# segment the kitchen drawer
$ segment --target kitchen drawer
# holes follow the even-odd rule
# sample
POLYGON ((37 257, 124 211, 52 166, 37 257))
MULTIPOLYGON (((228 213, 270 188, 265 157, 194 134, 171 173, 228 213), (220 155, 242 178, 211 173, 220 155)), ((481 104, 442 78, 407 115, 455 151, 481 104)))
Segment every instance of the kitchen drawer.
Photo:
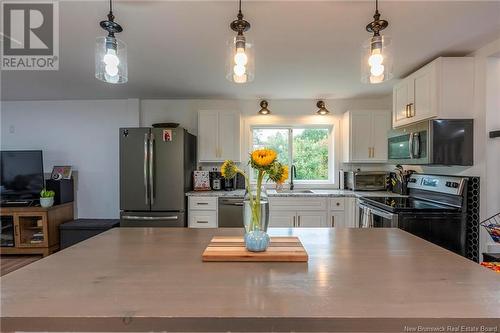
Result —
POLYGON ((215 211, 194 211, 189 214, 189 220, 188 227, 191 228, 217 228, 217 212, 215 211))
POLYGON ((272 197, 269 199, 270 203, 270 211, 279 210, 290 210, 295 211, 302 210, 326 210, 327 203, 326 198, 315 198, 297 197, 293 198, 289 197, 272 197))
POLYGON ((190 196, 188 202, 189 200, 189 209, 192 210, 214 210, 214 212, 217 208, 217 197, 202 197, 190 196))
POLYGON ((345 202, 345 198, 341 197, 337 198, 331 198, 329 199, 330 203, 330 210, 335 211, 342 211, 344 210, 345 202))

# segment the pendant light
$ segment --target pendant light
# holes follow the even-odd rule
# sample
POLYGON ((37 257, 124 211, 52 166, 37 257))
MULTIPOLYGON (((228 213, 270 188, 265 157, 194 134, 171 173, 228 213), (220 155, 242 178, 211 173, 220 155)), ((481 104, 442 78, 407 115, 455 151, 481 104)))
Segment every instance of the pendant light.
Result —
POLYGON ((321 100, 317 102, 316 105, 319 109, 316 112, 317 115, 326 115, 330 114, 330 112, 327 108, 326 110, 326 105, 324 101, 321 100))
POLYGON ((237 20, 232 21, 230 24, 230 28, 238 34, 236 36, 231 38, 227 43, 227 64, 226 77, 229 81, 240 84, 252 81, 254 77, 254 50, 253 43, 242 34, 250 29, 250 23, 243 19, 243 15, 241 9, 241 0, 239 0, 239 10, 237 16, 237 20))
POLYGON ((361 67, 361 82, 366 83, 375 84, 390 80, 393 76, 392 69, 392 47, 391 38, 387 36, 381 36, 380 31, 384 30, 389 25, 388 21, 380 19, 380 14, 378 10, 378 0, 375 0, 375 9, 374 20, 366 26, 366 30, 371 33, 374 33, 372 37, 364 42, 362 46, 361 67))
POLYGON ((258 112, 259 114, 264 115, 268 115, 272 112, 268 109, 268 102, 265 100, 263 100, 260 102, 260 106, 261 108, 258 112))
POLYGON ((112 0, 109 0, 109 12, 107 16, 108 19, 100 22, 101 27, 109 33, 106 37, 100 37, 96 38, 95 58, 95 77, 103 82, 118 84, 128 82, 127 53, 127 48, 125 43, 115 37, 115 33, 119 33, 123 31, 122 27, 118 23, 114 22, 114 17, 112 9, 112 0))

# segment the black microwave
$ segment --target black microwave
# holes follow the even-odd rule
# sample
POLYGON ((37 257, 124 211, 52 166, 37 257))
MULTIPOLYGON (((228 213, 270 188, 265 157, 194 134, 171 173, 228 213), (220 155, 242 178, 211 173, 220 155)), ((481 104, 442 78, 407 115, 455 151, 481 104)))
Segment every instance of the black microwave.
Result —
POLYGON ((433 119, 409 126, 393 130, 389 133, 388 140, 388 158, 390 163, 406 165, 446 165, 469 166, 473 165, 473 119, 433 119))

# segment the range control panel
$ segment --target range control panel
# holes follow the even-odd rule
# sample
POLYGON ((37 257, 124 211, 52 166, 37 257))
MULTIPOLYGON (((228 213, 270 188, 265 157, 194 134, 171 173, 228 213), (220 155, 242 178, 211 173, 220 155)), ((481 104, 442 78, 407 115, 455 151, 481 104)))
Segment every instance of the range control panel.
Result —
POLYGON ((457 195, 461 195, 464 189, 467 179, 468 178, 462 177, 446 176, 436 175, 412 174, 408 181, 408 188, 418 189, 442 193, 457 195))

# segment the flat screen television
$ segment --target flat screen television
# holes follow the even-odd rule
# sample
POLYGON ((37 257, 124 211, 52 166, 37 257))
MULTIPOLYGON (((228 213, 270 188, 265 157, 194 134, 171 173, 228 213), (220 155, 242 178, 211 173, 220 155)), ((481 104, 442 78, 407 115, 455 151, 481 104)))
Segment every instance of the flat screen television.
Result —
POLYGON ((36 150, 25 150, 21 151, 0 151, 0 195, 2 200, 10 200, 14 201, 21 200, 32 200, 39 199, 39 194, 44 186, 43 162, 42 151, 36 150))

